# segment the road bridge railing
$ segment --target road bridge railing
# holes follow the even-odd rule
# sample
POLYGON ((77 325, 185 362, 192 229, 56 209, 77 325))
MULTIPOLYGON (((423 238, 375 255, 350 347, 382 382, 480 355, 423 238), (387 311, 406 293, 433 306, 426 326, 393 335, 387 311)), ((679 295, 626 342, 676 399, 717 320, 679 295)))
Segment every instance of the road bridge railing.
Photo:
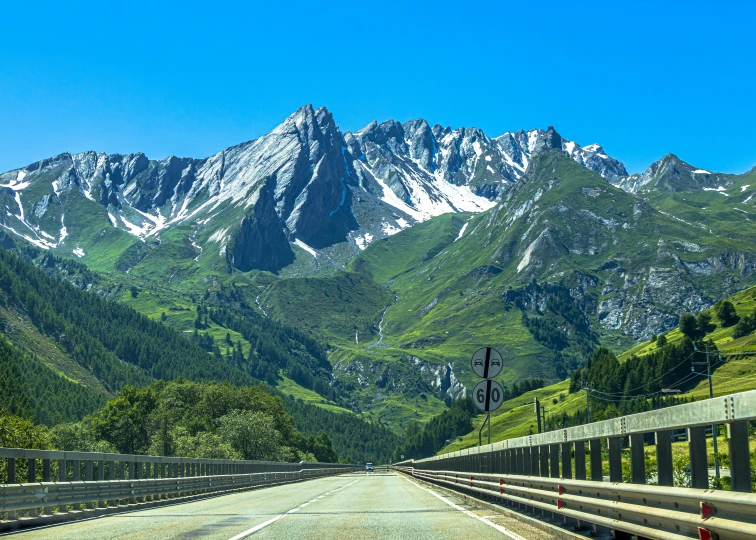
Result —
POLYGON ((594 533, 613 531, 615 538, 655 538, 675 540, 689 538, 756 539, 756 496, 752 492, 752 477, 748 422, 756 419, 756 391, 746 392, 508 440, 424 459, 401 462, 395 467, 419 478, 488 498, 494 498, 549 520, 555 519, 572 528, 592 528, 594 533), (710 475, 706 433, 708 427, 726 425, 731 489, 711 489, 716 484, 710 475), (674 467, 672 433, 684 429, 687 434, 686 468, 674 467), (656 474, 647 471, 646 440, 655 446, 656 474), (622 452, 628 442, 630 452, 622 452), (649 477, 655 480, 653 485, 647 484, 649 477))
POLYGON ((134 506, 164 504, 182 498, 191 498, 351 472, 361 470, 361 466, 324 463, 292 463, 130 455, 0 448, 0 483, 0 530, 8 530, 20 527, 86 517, 134 506))

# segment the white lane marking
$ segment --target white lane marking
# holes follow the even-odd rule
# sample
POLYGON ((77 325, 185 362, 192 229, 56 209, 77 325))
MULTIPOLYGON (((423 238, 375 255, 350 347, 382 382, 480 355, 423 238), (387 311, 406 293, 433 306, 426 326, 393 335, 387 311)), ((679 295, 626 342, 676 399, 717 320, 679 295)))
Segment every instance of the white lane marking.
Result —
MULTIPOLYGON (((249 529, 231 538, 230 540, 241 540, 274 523, 286 515, 295 513, 303 507, 324 497, 322 494, 321 496, 288 511, 284 514, 279 515, 267 521, 249 529)), ((359 480, 359 479, 340 487, 337 489, 327 493, 326 495, 340 490, 353 484, 359 480)))
POLYGON ((483 517, 477 515, 472 512, 467 510, 429 489, 425 488, 403 476, 400 476, 416 487, 429 493, 455 509, 471 517, 488 525, 514 540, 526 540, 525 538, 512 532, 498 524, 494 523, 483 517))
POLYGON ((229 540, 241 540, 268 526, 274 523, 283 517, 284 517, 284 514, 281 514, 267 521, 237 535, 229 540))

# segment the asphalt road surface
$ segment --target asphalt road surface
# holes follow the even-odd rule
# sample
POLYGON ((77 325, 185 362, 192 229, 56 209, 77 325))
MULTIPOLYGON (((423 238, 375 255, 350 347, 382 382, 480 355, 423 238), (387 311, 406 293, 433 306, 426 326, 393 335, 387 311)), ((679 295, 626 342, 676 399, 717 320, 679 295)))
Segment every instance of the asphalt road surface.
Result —
POLYGON ((544 540, 549 537, 546 533, 510 518, 464 504, 460 499, 395 473, 359 473, 324 478, 293 484, 272 487, 168 506, 113 515, 15 533, 25 539, 170 539, 203 538, 222 540, 261 539, 438 539, 477 539, 499 538, 544 540))

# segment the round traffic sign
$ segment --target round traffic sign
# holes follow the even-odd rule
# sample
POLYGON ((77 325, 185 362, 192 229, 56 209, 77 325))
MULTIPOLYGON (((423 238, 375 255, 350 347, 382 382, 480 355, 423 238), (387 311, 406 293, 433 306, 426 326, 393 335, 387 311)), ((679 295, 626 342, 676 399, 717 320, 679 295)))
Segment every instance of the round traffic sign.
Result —
POLYGON ((503 365, 503 360, 501 355, 496 349, 489 347, 484 347, 477 350, 473 355, 471 360, 471 364, 473 372, 480 377, 486 379, 495 377, 501 372, 503 365))
POLYGON ((473 389, 473 401, 478 408, 484 412, 490 412, 499 408, 502 404, 504 400, 504 393, 502 387, 498 382, 488 379, 479 382, 473 389))

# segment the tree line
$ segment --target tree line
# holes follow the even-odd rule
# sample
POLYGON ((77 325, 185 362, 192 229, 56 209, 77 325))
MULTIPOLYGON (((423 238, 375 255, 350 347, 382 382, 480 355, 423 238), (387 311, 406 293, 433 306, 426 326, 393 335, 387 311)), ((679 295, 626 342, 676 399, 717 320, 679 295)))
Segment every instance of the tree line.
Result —
POLYGON ((100 409, 84 418, 81 422, 59 424, 50 430, 50 447, 63 450, 116 452, 121 453, 225 459, 265 460, 289 462, 308 461, 334 462, 338 459, 327 433, 320 431, 306 438, 295 427, 293 417, 286 411, 283 400, 261 385, 238 387, 226 382, 194 382, 179 378, 170 382, 159 381, 142 388, 126 386, 100 409))
MULTIPOLYGON (((470 396, 457 399, 448 409, 433 417, 423 426, 414 421, 405 428, 404 436, 393 454, 393 458, 396 462, 402 459, 420 459, 434 455, 441 449, 459 436, 467 434, 473 430, 473 420, 479 412, 470 396)), ((520 382, 515 382, 511 388, 504 386, 504 401, 513 399, 527 392, 543 387, 545 382, 541 379, 527 379, 520 382)))
POLYGON ((37 423, 51 426, 61 422, 73 421, 101 407, 106 398, 83 385, 56 373, 38 359, 18 349, 0 335, 0 406, 8 413, 33 420, 37 423))
POLYGON ((202 381, 221 380, 239 384, 251 384, 255 381, 249 374, 225 362, 218 362, 199 347, 172 329, 141 314, 126 305, 103 298, 92 292, 83 291, 60 278, 52 277, 5 250, 0 250, 0 306, 26 314, 40 333, 51 338, 78 364, 92 373, 113 393, 128 385, 143 386, 156 379, 173 379, 180 376, 202 381))
POLYGON ((315 340, 301 331, 278 324, 260 315, 248 307, 240 306, 232 310, 224 308, 208 309, 208 317, 217 324, 238 332, 252 345, 246 359, 241 351, 241 345, 233 344, 232 355, 234 364, 241 369, 246 365, 248 372, 258 379, 275 385, 280 371, 303 387, 310 389, 327 399, 334 401, 338 400, 338 393, 331 383, 332 367, 322 346, 315 340))
POLYGON ((293 416, 295 425, 302 434, 312 436, 322 432, 329 433, 333 442, 333 447, 342 460, 347 463, 364 463, 370 461, 377 463, 387 463, 399 443, 400 438, 386 427, 377 423, 370 423, 357 416, 344 412, 330 411, 288 396, 284 396, 285 409, 293 416))

